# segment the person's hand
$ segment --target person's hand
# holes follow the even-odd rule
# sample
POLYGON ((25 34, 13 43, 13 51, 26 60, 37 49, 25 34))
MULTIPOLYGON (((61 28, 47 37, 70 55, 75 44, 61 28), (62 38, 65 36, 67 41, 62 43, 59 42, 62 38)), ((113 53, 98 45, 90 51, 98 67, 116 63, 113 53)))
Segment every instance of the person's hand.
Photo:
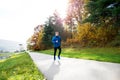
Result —
POLYGON ((58 42, 58 40, 55 41, 58 42))

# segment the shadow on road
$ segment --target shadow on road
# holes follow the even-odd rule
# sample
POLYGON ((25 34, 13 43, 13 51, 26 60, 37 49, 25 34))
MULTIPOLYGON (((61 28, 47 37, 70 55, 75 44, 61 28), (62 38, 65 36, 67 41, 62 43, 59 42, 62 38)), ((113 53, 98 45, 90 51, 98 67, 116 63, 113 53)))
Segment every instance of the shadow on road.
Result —
POLYGON ((52 62, 52 63, 49 68, 46 72, 46 75, 50 77, 47 77, 47 80, 54 80, 55 75, 59 73, 61 63, 60 65, 60 62, 52 62))

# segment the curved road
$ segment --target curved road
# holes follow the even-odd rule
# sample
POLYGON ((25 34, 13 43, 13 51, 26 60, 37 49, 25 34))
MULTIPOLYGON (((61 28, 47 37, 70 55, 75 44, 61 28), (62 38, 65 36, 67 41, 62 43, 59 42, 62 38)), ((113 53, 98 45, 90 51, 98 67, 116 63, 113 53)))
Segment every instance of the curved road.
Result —
POLYGON ((44 74, 47 79, 48 80, 120 80, 120 64, 104 62, 101 62, 90 60, 77 59, 71 58, 64 58, 63 56, 60 62, 56 61, 55 63, 53 60, 53 56, 40 53, 32 52, 29 53, 34 62, 42 73, 44 74))

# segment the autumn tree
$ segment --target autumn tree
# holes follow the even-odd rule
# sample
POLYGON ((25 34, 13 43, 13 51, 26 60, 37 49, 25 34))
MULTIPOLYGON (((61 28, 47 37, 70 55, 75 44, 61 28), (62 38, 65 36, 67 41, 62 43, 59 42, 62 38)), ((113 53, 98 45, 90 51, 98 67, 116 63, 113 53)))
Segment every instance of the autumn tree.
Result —
POLYGON ((43 25, 38 25, 38 26, 34 28, 34 33, 27 41, 27 48, 30 50, 39 50, 44 49, 44 45, 42 43, 43 32, 42 34, 43 30, 43 25))
POLYGON ((73 38, 72 34, 76 33, 77 31, 77 27, 79 23, 80 25, 85 18, 87 13, 84 7, 85 5, 89 0, 69 0, 67 12, 67 17, 65 19, 65 25, 66 23, 69 27, 68 26, 70 33, 71 31, 71 38, 73 38))
POLYGON ((69 0, 69 4, 67 14, 68 12, 67 16, 70 21, 74 18, 77 22, 81 23, 83 19, 83 15, 85 10, 84 9, 85 1, 83 0, 69 0))

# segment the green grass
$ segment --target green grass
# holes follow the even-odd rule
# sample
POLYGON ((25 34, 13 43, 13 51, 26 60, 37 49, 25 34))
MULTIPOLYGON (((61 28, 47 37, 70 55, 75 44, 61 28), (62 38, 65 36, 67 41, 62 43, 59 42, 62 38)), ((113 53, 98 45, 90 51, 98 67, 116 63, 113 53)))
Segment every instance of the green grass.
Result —
POLYGON ((43 80, 44 78, 44 77, 41 72, 40 73, 38 69, 33 62, 28 54, 28 53, 23 52, 25 53, 15 54, 13 55, 9 58, 5 60, 0 60, 0 80, 43 80))
MULTIPOLYGON (((61 56, 72 58, 78 58, 83 59, 94 60, 108 62, 120 63, 120 48, 83 48, 79 49, 75 48, 66 48, 62 49, 62 51, 61 56)), ((47 54, 53 55, 53 49, 48 50, 40 51, 41 52, 47 54)))

